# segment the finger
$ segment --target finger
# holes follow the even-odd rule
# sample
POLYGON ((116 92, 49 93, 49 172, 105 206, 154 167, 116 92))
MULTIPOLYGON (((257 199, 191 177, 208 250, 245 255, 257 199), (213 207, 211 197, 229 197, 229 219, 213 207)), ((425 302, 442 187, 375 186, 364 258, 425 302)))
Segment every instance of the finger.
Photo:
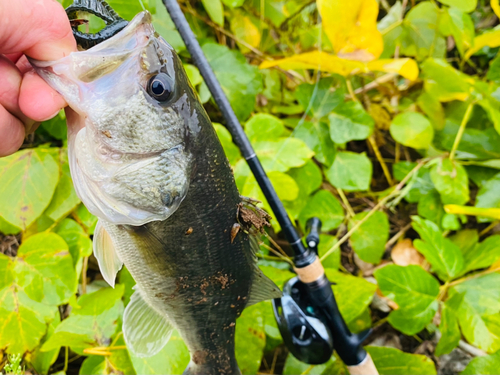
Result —
POLYGON ((29 71, 24 76, 21 85, 19 100, 19 106, 22 112, 28 117, 39 122, 47 120, 55 116, 60 110, 66 106, 66 103, 62 97, 54 90, 48 86, 42 78, 37 75, 34 71, 29 71))
POLYGON ((3 106, 0 105, 0 157, 9 155, 13 153, 19 149, 22 144, 24 140, 25 134, 25 129, 23 123, 6 110, 3 106))
POLYGON ((19 107, 18 102, 19 93, 21 85, 22 77, 21 73, 13 63, 5 57, 0 56, 0 105, 2 106, 13 115, 23 122, 27 127, 31 127, 34 121, 30 120, 24 115, 19 107))
POLYGON ((62 6, 55 0, 23 0, 7 1, 1 0, 0 5, 0 45, 0 51, 5 54, 11 54, 22 52, 29 56, 39 60, 55 60, 63 57, 76 50, 76 45, 69 22, 68 18, 62 6))

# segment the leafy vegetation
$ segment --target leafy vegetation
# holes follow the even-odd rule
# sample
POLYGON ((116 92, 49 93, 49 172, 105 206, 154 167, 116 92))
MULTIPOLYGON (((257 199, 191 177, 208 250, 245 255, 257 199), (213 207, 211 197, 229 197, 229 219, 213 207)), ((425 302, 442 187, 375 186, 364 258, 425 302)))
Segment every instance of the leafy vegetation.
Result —
MULTIPOLYGON (((381 374, 497 373, 500 366, 500 214, 500 33, 498 0, 387 1, 287 0, 184 0, 180 2, 209 61, 286 208, 303 233, 307 219, 315 215, 324 222, 319 254, 333 287, 342 314, 352 331, 375 328, 367 347, 381 374), (450 355, 458 365, 450 368, 450 355)), ((159 354, 149 359, 134 357, 125 346, 121 330, 122 313, 131 296, 134 282, 127 270, 122 270, 114 290, 103 281, 92 253, 92 237, 96 219, 83 207, 73 189, 66 154, 66 125, 64 112, 43 124, 16 154, 0 160, 0 370, 19 374, 23 368, 35 373, 126 374, 181 374, 190 357, 177 332, 159 354)), ((322 374, 346 374, 346 368, 335 354, 328 363, 314 367, 299 362, 284 348, 268 301, 247 308, 237 322, 236 355, 243 373, 322 374)), ((188 74, 212 120, 231 163, 241 194, 261 200, 264 208, 270 208, 225 127, 222 118, 160 0, 143 0, 144 6, 153 13, 154 26, 181 55, 188 74)), ((275 220, 259 253, 261 270, 280 285, 293 276, 289 266, 290 252, 275 220)), ((139 1, 112 0, 108 2, 128 20, 143 9, 139 1)), ((91 30, 100 25, 94 18, 90 21, 91 30)))

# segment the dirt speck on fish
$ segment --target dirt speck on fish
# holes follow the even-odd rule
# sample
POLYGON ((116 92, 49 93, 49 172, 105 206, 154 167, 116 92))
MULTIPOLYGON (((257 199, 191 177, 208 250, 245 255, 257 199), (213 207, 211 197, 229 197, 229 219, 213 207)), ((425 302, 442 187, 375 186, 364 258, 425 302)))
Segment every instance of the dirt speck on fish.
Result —
POLYGON ((94 237, 94 252, 106 281, 113 287, 117 273, 124 263, 138 284, 124 313, 123 330, 127 345, 135 355, 147 357, 156 354, 167 343, 174 327, 181 334, 191 352, 191 361, 183 374, 239 374, 234 351, 234 334, 236 318, 245 307, 265 299, 280 297, 280 291, 256 266, 257 239, 250 234, 254 225, 259 233, 267 218, 242 203, 229 164, 210 121, 188 80, 181 62, 172 47, 153 30, 150 13, 142 12, 115 36, 88 50, 74 53, 60 60, 51 62, 32 61, 38 73, 65 98, 71 108, 68 112, 70 169, 77 193, 89 210, 99 218, 94 237), (238 222, 242 228, 232 236, 226 230, 238 222))

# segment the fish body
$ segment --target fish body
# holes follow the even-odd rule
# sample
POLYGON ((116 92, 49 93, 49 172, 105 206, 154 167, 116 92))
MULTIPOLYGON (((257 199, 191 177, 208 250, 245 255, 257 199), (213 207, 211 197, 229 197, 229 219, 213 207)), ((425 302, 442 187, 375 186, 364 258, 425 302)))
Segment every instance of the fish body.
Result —
POLYGON ((90 211, 100 218, 94 234, 94 251, 104 277, 112 285, 119 269, 124 263, 137 283, 135 292, 124 314, 123 332, 129 349, 139 356, 149 356, 158 352, 166 343, 174 327, 178 330, 190 350, 191 361, 184 374, 240 374, 234 352, 235 321, 245 307, 260 300, 281 296, 278 288, 260 272, 255 263, 256 240, 247 232, 252 231, 252 223, 238 220, 239 209, 256 216, 259 212, 242 204, 230 166, 211 123, 188 80, 181 63, 174 50, 154 32, 149 12, 142 12, 114 37, 86 51, 76 52, 56 62, 32 62, 41 76, 66 99, 72 109, 67 112, 70 168, 77 193, 90 211))

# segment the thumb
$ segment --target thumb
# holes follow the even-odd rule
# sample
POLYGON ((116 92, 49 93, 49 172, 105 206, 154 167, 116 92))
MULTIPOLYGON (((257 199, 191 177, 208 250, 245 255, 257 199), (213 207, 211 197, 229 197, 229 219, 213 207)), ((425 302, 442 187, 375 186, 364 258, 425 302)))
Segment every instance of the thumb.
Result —
POLYGON ((63 57, 76 50, 76 43, 74 39, 68 18, 61 4, 54 0, 22 0, 8 1, 0 0, 0 7, 0 47, 0 54, 23 53, 37 60, 56 60, 63 57))

